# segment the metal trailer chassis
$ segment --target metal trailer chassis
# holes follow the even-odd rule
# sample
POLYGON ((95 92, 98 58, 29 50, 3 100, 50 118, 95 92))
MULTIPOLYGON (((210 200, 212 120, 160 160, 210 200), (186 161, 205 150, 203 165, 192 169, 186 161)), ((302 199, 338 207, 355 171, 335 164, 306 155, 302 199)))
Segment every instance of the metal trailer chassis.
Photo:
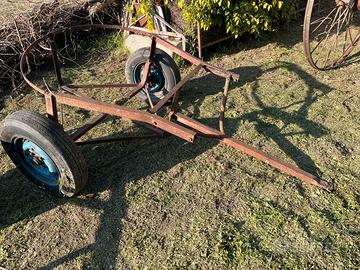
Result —
POLYGON ((26 49, 21 59, 20 68, 25 81, 36 91, 44 95, 47 115, 50 119, 62 128, 58 115, 58 103, 79 108, 89 111, 93 111, 98 113, 94 118, 71 134, 71 139, 79 145, 101 143, 117 141, 157 138, 161 137, 166 133, 171 134, 191 143, 195 142, 196 136, 215 140, 244 152, 244 153, 264 162, 284 173, 294 177, 306 183, 331 191, 335 186, 317 178, 313 175, 244 143, 226 135, 224 125, 226 106, 230 82, 239 80, 239 75, 211 65, 174 46, 160 37, 141 30, 123 27, 116 25, 80 25, 69 28, 65 31, 55 31, 37 40, 26 49), (55 40, 56 35, 82 30, 89 30, 91 29, 103 29, 134 32, 138 34, 151 37, 150 54, 144 66, 140 84, 127 84, 111 83, 103 84, 65 85, 62 80, 61 71, 55 40), (219 129, 214 129, 179 112, 177 107, 182 87, 202 69, 224 78, 224 86, 222 102, 219 111, 219 129), (153 105, 147 89, 149 76, 154 59, 156 44, 160 44, 193 64, 194 68, 187 76, 182 79, 157 103, 153 105), (27 58, 32 50, 40 43, 50 40, 53 64, 59 87, 57 91, 50 89, 46 84, 46 89, 42 89, 29 80, 24 70, 27 62, 27 58), (96 138, 84 141, 78 141, 81 137, 104 120, 108 116, 114 116, 146 128, 150 131, 148 135, 123 137, 110 139, 106 138, 96 138), (128 90, 123 92, 122 98, 114 104, 105 103, 88 97, 77 90, 84 88, 90 89, 97 88, 125 88, 128 90), (122 106, 144 88, 148 98, 149 110, 137 110, 122 106), (165 117, 158 116, 157 112, 171 102, 165 117))

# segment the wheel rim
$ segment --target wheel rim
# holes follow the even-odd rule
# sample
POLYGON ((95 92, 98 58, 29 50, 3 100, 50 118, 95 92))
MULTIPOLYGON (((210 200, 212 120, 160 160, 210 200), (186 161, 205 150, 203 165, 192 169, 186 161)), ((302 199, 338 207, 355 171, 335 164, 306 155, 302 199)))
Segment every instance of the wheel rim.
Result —
MULTIPOLYGON (((164 92, 163 91, 165 84, 165 78, 161 70, 161 69, 156 66, 152 66, 149 72, 148 85, 148 89, 150 97, 151 97, 152 101, 156 101, 160 99, 164 96, 164 92)), ((133 81, 138 84, 139 82, 140 84, 143 74, 145 64, 140 64, 135 67, 133 74, 133 81)), ((146 94, 145 89, 142 89, 142 93, 146 94)))
POLYGON ((333 68, 339 66, 348 56, 357 44, 360 38, 360 12, 356 8, 356 0, 344 1, 339 0, 319 1, 310 0, 307 7, 304 25, 304 39, 305 53, 310 64, 314 67, 321 70, 333 68))
POLYGON ((49 186, 57 186, 59 182, 59 172, 57 167, 53 161, 46 152, 33 142, 29 140, 25 139, 16 139, 16 146, 20 159, 21 165, 24 169, 30 173, 39 181, 43 184, 49 186))

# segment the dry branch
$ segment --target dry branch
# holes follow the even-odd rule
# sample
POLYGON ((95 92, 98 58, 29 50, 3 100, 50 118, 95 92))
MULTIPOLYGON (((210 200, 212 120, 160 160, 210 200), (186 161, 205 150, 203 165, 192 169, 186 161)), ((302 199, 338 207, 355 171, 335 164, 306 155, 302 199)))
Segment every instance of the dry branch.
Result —
MULTIPOLYGON (((119 23, 119 16, 122 5, 124 1, 114 0, 91 0, 78 2, 74 1, 55 0, 51 3, 36 6, 32 11, 19 15, 5 25, 0 26, 0 94, 11 87, 16 88, 21 82, 21 77, 19 71, 19 64, 20 58, 24 50, 34 41, 40 37, 52 31, 56 30, 65 29, 73 25, 91 23, 119 23)), ((49 56, 49 52, 47 44, 42 44, 33 50, 33 53, 27 59, 28 66, 30 69, 30 64, 41 65, 44 59, 49 56)))

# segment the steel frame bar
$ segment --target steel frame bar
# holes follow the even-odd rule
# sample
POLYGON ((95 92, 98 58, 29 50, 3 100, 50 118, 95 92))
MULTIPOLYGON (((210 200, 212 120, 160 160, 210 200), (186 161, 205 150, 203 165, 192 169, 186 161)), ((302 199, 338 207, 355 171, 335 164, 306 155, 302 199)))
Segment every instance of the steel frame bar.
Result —
POLYGON ((106 114, 101 113, 99 114, 93 118, 83 126, 70 135, 70 136, 73 141, 77 141, 79 139, 89 131, 96 126, 102 122, 108 115, 106 114))
POLYGON ((150 124, 167 132, 177 136, 187 141, 193 142, 196 134, 197 133, 193 131, 177 124, 167 120, 159 116, 151 114, 150 113, 112 104, 101 102, 88 98, 87 99, 64 93, 60 93, 56 95, 58 103, 80 108, 87 110, 94 111, 110 115, 116 116, 128 121, 135 121, 142 122, 150 124))
POLYGON ((81 93, 82 92, 76 91, 76 90, 69 87, 65 85, 64 85, 59 88, 62 90, 63 90, 63 92, 69 93, 76 96, 81 97, 87 98, 87 96, 86 95, 81 93))
POLYGON ((174 119, 178 122, 197 131, 198 135, 203 137, 218 138, 216 139, 222 138, 226 135, 225 134, 220 132, 219 130, 212 128, 193 119, 180 113, 174 113, 174 119))
POLYGON ((135 88, 139 86, 136 84, 122 84, 106 83, 104 84, 87 84, 75 85, 73 84, 65 85, 71 88, 78 89, 86 89, 103 88, 135 88))
POLYGON ((335 189, 333 185, 324 181, 305 171, 297 167, 263 152, 259 150, 240 141, 233 138, 226 137, 220 139, 219 138, 220 142, 235 148, 257 159, 266 163, 274 168, 278 169, 278 170, 296 178, 306 183, 317 186, 321 188, 330 190, 335 189))
POLYGON ((167 102, 173 96, 193 77, 197 74, 202 67, 202 65, 197 65, 195 69, 190 72, 187 76, 178 83, 161 99, 154 107, 150 109, 150 112, 155 113, 159 111, 167 102))
MULTIPOLYGON (((79 128, 74 132, 70 135, 71 139, 76 142, 77 141, 88 132, 95 127, 104 121, 109 115, 101 113, 94 117, 83 126, 79 128)), ((151 138, 151 135, 155 137, 159 137, 159 138, 163 137, 164 133, 162 130, 156 128, 151 125, 141 122, 136 121, 132 121, 133 123, 146 129, 152 132, 151 134, 147 135, 146 138, 151 138)), ((132 136, 132 137, 123 137, 119 139, 103 139, 101 138, 88 140, 86 141, 92 144, 96 142, 102 143, 116 141, 116 140, 120 140, 122 141, 127 139, 132 140, 131 138, 136 136, 132 136)), ((77 144, 85 144, 85 142, 77 142, 77 144)))
POLYGON ((50 94, 47 94, 43 97, 45 97, 45 102, 47 114, 49 119, 53 120, 54 122, 59 123, 57 108, 57 105, 56 98, 54 95, 50 94))
POLYGON ((160 134, 145 134, 147 135, 137 136, 128 136, 113 138, 99 138, 87 140, 86 141, 76 142, 77 145, 100 144, 101 143, 108 143, 120 141, 126 141, 143 140, 150 139, 161 138, 164 136, 160 134))
POLYGON ((176 54, 187 60, 191 63, 195 65, 201 65, 205 68, 204 69, 214 74, 224 78, 229 77, 234 81, 238 81, 240 77, 239 75, 232 72, 227 71, 217 67, 205 62, 200 59, 195 57, 188 53, 176 47, 164 40, 158 37, 156 37, 156 42, 171 50, 176 54))
POLYGON ((196 136, 213 139, 237 149, 257 159, 266 163, 282 172, 297 178, 306 183, 326 189, 333 189, 332 185, 319 179, 312 175, 292 165, 271 156, 240 141, 225 135, 224 126, 227 99, 230 88, 230 82, 239 80, 239 75, 211 65, 191 55, 159 37, 145 31, 114 25, 86 25, 72 27, 65 31, 59 31, 51 33, 37 40, 26 49, 20 61, 20 68, 25 81, 35 90, 44 95, 48 115, 53 121, 58 122, 56 103, 80 108, 100 113, 69 136, 76 141, 93 128, 101 123, 107 116, 111 115, 144 127, 153 133, 142 136, 129 136, 117 138, 98 138, 76 143, 80 145, 129 140, 136 140, 162 137, 166 132, 193 143, 196 136), (63 33, 90 29, 105 29, 127 31, 151 37, 150 55, 144 66, 143 74, 140 83, 136 85, 130 84, 109 83, 105 84, 63 85, 60 67, 55 42, 51 47, 55 72, 57 76, 60 90, 56 92, 49 89, 43 89, 37 86, 26 77, 24 70, 27 57, 31 50, 41 42, 63 33), (219 125, 219 130, 212 128, 178 112, 177 107, 181 89, 201 68, 225 79, 223 98, 220 108, 219 125), (121 105, 147 87, 150 72, 154 59, 156 44, 160 44, 196 66, 187 76, 178 83, 156 104, 152 104, 148 90, 147 95, 151 107, 148 111, 132 109, 121 105), (121 88, 123 87, 130 88, 123 98, 115 104, 111 104, 95 100, 77 91, 77 89, 88 88, 121 88), (161 117, 155 114, 173 97, 171 108, 165 117, 161 117))
POLYGON ((189 127, 193 128, 195 130, 199 131, 198 135, 207 138, 214 138, 227 145, 237 149, 241 151, 246 154, 266 163, 282 172, 283 172, 305 182, 319 187, 325 189, 333 189, 332 185, 326 182, 319 179, 311 174, 292 165, 276 158, 259 150, 236 139, 226 136, 217 130, 211 128, 193 119, 179 113, 176 113, 175 116, 177 121, 184 124, 189 127))

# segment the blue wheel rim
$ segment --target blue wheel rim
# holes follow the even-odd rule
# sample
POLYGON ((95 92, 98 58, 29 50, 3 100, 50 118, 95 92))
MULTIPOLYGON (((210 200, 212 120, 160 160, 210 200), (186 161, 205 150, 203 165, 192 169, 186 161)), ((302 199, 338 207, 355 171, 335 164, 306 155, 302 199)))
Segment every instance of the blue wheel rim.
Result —
MULTIPOLYGON (((165 78, 163 74, 160 69, 156 66, 152 66, 149 73, 149 80, 148 78, 149 84, 148 89, 151 99, 156 101, 162 98, 164 94, 163 89, 165 85, 165 78)), ((144 64, 139 64, 141 65, 136 66, 133 73, 133 81, 136 83, 140 83, 143 74, 144 64)), ((145 89, 141 91, 145 94, 145 89)))
POLYGON ((26 140, 21 140, 21 144, 19 146, 18 150, 21 151, 21 155, 22 166, 30 173, 39 181, 43 184, 49 186, 57 186, 59 182, 59 172, 57 167, 53 161, 46 152, 33 142, 25 139, 26 140))

